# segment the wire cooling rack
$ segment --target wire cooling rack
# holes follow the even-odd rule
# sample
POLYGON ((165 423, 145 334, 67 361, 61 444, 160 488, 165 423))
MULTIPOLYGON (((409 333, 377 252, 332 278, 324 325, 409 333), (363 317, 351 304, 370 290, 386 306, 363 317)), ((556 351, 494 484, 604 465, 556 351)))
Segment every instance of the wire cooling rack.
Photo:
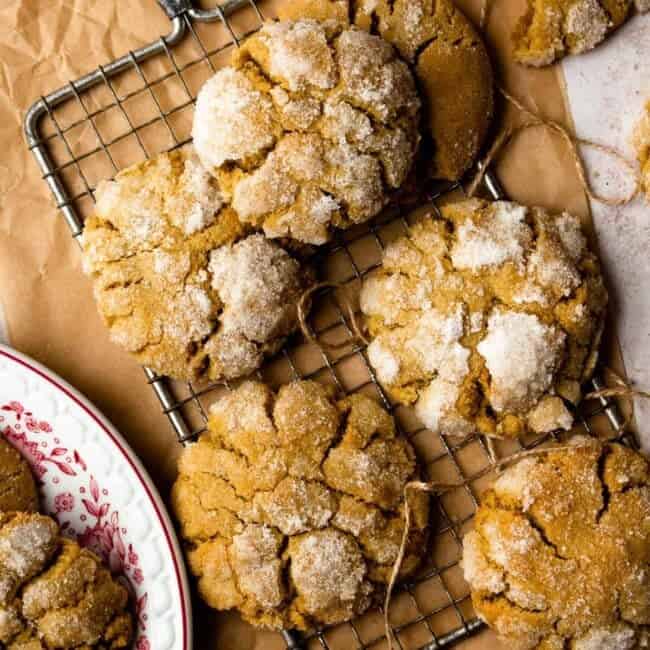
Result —
MULTIPOLYGON (((99 181, 114 176, 121 168, 190 142, 192 107, 201 84, 229 59, 229 52, 273 14, 271 3, 260 0, 228 0, 212 10, 196 9, 189 0, 157 0, 171 20, 171 32, 147 46, 136 50, 41 98, 30 109, 25 120, 26 140, 75 239, 83 232, 84 218, 93 211, 93 191, 99 181)), ((403 434, 413 443, 430 480, 464 481, 466 485, 435 500, 432 513, 433 539, 424 568, 400 587, 391 607, 391 622, 398 649, 444 649, 468 637, 482 626, 474 614, 460 567, 461 537, 470 525, 480 494, 489 481, 490 459, 484 440, 476 435, 454 443, 420 428, 408 409, 391 404, 379 385, 362 347, 352 343, 352 332, 333 291, 323 291, 315 304, 314 329, 324 341, 351 341, 347 349, 333 355, 295 335, 278 358, 272 360, 257 374, 270 383, 308 377, 335 385, 342 395, 360 391, 374 395, 393 413, 403 434)), ((348 297, 356 293, 363 277, 378 266, 385 245, 408 229, 410 219, 391 211, 367 225, 342 234, 313 259, 323 278, 345 285, 348 297)), ((181 444, 191 440, 205 429, 209 405, 227 385, 196 386, 168 381, 145 368, 145 373, 181 444)), ((382 613, 377 609, 353 621, 301 637, 285 631, 281 636, 287 648, 361 649, 386 647, 382 613)), ((604 398, 583 405, 578 415, 579 427, 588 432, 634 444, 614 403, 604 398)), ((528 437, 515 443, 495 443, 499 457, 558 438, 553 434, 542 437, 528 437)), ((460 184, 431 190, 429 211, 436 213, 436 203, 451 191, 463 192, 460 184)), ((494 176, 487 174, 485 188, 494 199, 503 195, 494 176)), ((602 382, 594 379, 593 388, 602 388, 602 382)))

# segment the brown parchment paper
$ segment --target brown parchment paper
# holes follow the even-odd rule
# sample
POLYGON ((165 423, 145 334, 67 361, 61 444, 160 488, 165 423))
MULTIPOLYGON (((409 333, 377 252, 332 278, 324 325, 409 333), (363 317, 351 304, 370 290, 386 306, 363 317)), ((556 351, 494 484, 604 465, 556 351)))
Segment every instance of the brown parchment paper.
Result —
MULTIPOLYGON (((95 310, 90 284, 81 271, 79 251, 58 211, 23 140, 22 117, 32 101, 106 62, 169 32, 169 21, 152 0, 5 0, 0 3, 0 301, 7 321, 10 344, 52 368, 83 392, 114 422, 144 462, 165 498, 175 474, 175 459, 181 449, 139 367, 110 342, 95 310)), ((522 134, 498 165, 498 173, 509 196, 522 202, 575 212, 589 224, 588 204, 574 170, 573 161, 561 142, 546 132, 537 130, 522 134)), ((523 10, 524 0, 496 0, 491 16, 488 39, 503 85, 530 106, 562 124, 570 124, 558 69, 528 70, 511 63, 508 35, 515 19, 523 10)), ((231 650, 271 650, 285 647, 276 633, 256 632, 232 613, 216 614, 197 603, 195 608, 196 648, 231 650)), ((496 640, 486 631, 457 647, 464 648, 498 648, 496 640)), ((119 165, 132 163, 132 152, 138 148, 133 141, 123 143, 113 152, 119 165)), ((178 103, 181 88, 160 88, 160 102, 178 103)), ((94 135, 88 126, 69 138, 81 149, 94 135)), ((459 0, 459 5, 476 21, 479 11, 479 0, 459 0)), ((187 134, 191 120, 191 113, 175 117, 174 127, 187 134)), ((111 169, 97 168, 88 172, 94 181, 111 175, 111 169)), ((193 93, 210 72, 205 70, 191 82, 193 93)), ((237 27, 244 33, 251 14, 236 18, 237 27)), ((133 113, 145 118, 149 107, 133 105, 133 113)), ((265 1, 266 15, 272 15, 272 5, 283 0, 265 1)), ((219 27, 213 25, 199 27, 204 35, 219 27)), ((103 99, 89 97, 90 108, 103 99)), ((155 71, 156 61, 144 67, 155 71)), ((150 146, 164 148, 165 142, 150 146)))

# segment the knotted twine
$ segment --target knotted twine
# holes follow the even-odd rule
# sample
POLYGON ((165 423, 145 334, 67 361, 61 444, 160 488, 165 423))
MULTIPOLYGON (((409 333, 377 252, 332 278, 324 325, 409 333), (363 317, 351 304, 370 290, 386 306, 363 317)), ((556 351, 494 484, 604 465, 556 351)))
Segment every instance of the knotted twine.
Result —
POLYGON ((565 142, 572 156, 580 182, 587 196, 593 200, 614 207, 625 205, 632 201, 639 194, 641 187, 640 177, 636 165, 613 147, 587 139, 577 137, 564 126, 556 121, 544 118, 527 107, 519 100, 499 85, 496 85, 497 90, 504 99, 520 111, 527 120, 521 124, 506 126, 496 138, 483 160, 477 173, 468 188, 467 192, 470 197, 474 196, 490 165, 516 136, 526 130, 533 128, 545 128, 558 134, 565 142), (588 179, 584 163, 578 148, 579 144, 599 151, 617 159, 628 170, 634 181, 632 188, 625 195, 618 197, 608 197, 600 194, 592 188, 588 179))
MULTIPOLYGON (((356 345, 366 346, 369 344, 357 319, 356 314, 351 302, 346 298, 344 302, 344 309, 347 313, 348 318, 345 322, 352 332, 353 336, 347 340, 339 343, 330 343, 319 340, 318 336, 313 331, 308 322, 307 316, 310 309, 312 295, 321 289, 330 288, 335 290, 344 287, 343 283, 327 282, 322 282, 316 284, 304 291, 299 300, 297 308, 299 325, 305 339, 312 343, 323 350, 336 351, 340 350, 350 345, 356 345)), ((336 299, 333 300, 341 310, 341 308, 336 299)))
POLYGON ((584 399, 597 399, 613 397, 621 398, 627 401, 631 406, 629 413, 625 417, 622 427, 622 431, 625 431, 633 416, 633 398, 638 397, 650 399, 650 392, 644 391, 633 387, 610 368, 606 367, 603 371, 614 380, 615 386, 610 386, 588 393, 584 399))
POLYGON ((591 445, 591 440, 586 440, 573 444, 557 445, 539 449, 525 450, 499 460, 475 476, 458 483, 446 483, 413 481, 406 484, 403 491, 404 499, 404 528, 398 554, 393 566, 384 602, 384 619, 385 633, 389 650, 393 650, 394 635, 389 620, 389 608, 393 593, 404 558, 411 526, 411 510, 407 494, 410 490, 428 493, 440 496, 452 490, 464 487, 471 480, 476 480, 493 469, 497 470, 497 474, 501 473, 503 467, 519 461, 528 457, 545 455, 551 453, 573 450, 591 445))

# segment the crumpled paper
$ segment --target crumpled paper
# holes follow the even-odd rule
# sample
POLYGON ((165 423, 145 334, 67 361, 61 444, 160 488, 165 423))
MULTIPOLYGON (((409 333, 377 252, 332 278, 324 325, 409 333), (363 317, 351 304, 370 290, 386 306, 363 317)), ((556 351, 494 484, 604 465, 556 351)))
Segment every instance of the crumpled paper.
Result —
MULTIPOLYGON (((175 461, 180 449, 169 424, 140 369, 125 353, 111 344, 95 310, 90 283, 81 272, 80 254, 23 140, 22 118, 32 101, 92 69, 169 32, 169 22, 154 0, 5 0, 0 5, 0 249, 0 301, 11 345, 50 367, 88 396, 118 427, 145 464, 164 497, 175 475, 175 461)), ((509 196, 523 202, 572 211, 590 223, 588 204, 574 172, 573 161, 558 139, 540 130, 524 133, 499 163, 497 171, 509 196)), ((488 38, 503 85, 530 106, 561 123, 570 124, 558 68, 532 71, 512 64, 508 35, 516 17, 524 10, 524 0, 500 0, 494 3, 488 38)), ((254 631, 232 613, 216 614, 197 602, 195 610, 196 647, 241 650, 272 650, 285 647, 278 634, 254 631)), ((496 642, 489 632, 485 632, 457 646, 461 648, 496 648, 496 642)), ((201 36, 227 42, 224 27, 215 24, 198 26, 201 36)), ((181 88, 160 90, 163 102, 186 101, 181 88)), ((89 125, 69 137, 75 148, 94 136, 89 125)), ((479 0, 459 0, 459 4, 475 21, 479 17, 479 0)), ((233 20, 240 34, 245 32, 251 13, 233 20)), ((186 135, 191 114, 173 125, 186 135)), ((260 3, 266 15, 272 17, 275 0, 260 3)), ((115 152, 118 160, 128 162, 129 152, 115 152)), ((227 60, 227 55, 218 55, 214 64, 227 60)), ((155 72, 158 61, 144 67, 155 72)), ((203 79, 211 72, 202 65, 203 79)), ((90 109, 96 98, 88 98, 90 109)))

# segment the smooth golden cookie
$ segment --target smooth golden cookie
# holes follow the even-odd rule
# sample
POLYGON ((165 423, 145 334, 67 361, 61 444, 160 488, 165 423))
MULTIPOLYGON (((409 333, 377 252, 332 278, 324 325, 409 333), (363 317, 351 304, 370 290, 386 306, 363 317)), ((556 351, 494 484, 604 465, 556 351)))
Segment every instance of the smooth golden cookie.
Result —
POLYGON ((297 325, 296 304, 313 276, 277 244, 258 234, 249 236, 231 208, 224 206, 215 180, 204 170, 190 149, 163 154, 119 173, 114 181, 100 183, 96 192, 96 214, 86 222, 83 242, 84 268, 92 278, 99 311, 110 330, 111 339, 156 372, 178 379, 231 379, 251 373, 259 367, 266 356, 274 354, 297 325))
POLYGON ((477 614, 495 630, 508 648, 550 650, 570 647, 575 650, 630 650, 650 645, 650 465, 642 455, 618 444, 607 444, 581 439, 585 446, 522 460, 504 472, 484 495, 475 519, 474 530, 463 539, 463 569, 472 591, 472 601, 477 614))
POLYGON ((378 378, 397 402, 413 406, 426 427, 443 435, 480 433, 501 438, 515 437, 527 431, 543 432, 572 428, 573 416, 564 401, 578 403, 581 384, 593 373, 607 298, 597 258, 589 251, 578 219, 568 214, 552 215, 539 208, 527 208, 513 203, 470 200, 442 207, 441 217, 429 216, 386 247, 381 268, 363 282, 360 299, 361 310, 366 316, 371 339, 367 352, 378 378))
POLYGON ((645 105, 645 111, 638 123, 633 134, 633 144, 637 152, 637 156, 641 167, 641 184, 649 202, 650 200, 650 101, 645 105))
POLYGON ((28 463, 14 447, 0 436, 0 512, 18 511, 23 512, 37 512, 39 507, 38 498, 35 482, 28 463))
MULTIPOLYGON (((246 620, 259 627, 306 629, 313 626, 340 623, 364 612, 384 591, 397 556, 404 525, 404 486, 419 476, 411 444, 396 435, 393 418, 371 399, 358 394, 337 402, 323 385, 305 380, 283 386, 276 395, 261 383, 246 382, 212 406, 207 432, 181 455, 178 478, 172 490, 172 504, 186 541, 191 572, 199 579, 199 593, 215 609, 238 609, 246 620)), ((413 520, 401 576, 413 573, 426 549, 429 497, 419 492, 412 496, 413 520)))
POLYGON ((432 2, 425 0, 296 0, 282 5, 279 9, 279 17, 296 19, 303 17, 338 20, 346 24, 352 23, 361 28, 381 36, 396 47, 404 59, 410 63, 422 97, 425 133, 432 147, 430 172, 433 177, 457 181, 473 164, 484 142, 492 119, 494 106, 493 74, 489 56, 478 32, 451 0, 439 0, 432 2))
POLYGON ((548 65, 568 54, 580 54, 592 49, 604 40, 609 33, 624 23, 634 5, 638 11, 648 11, 650 4, 645 0, 557 0, 528 0, 528 7, 526 12, 520 19, 513 34, 515 59, 522 63, 538 67, 548 65))
POLYGON ((364 222, 379 213, 409 174, 419 141, 418 125, 420 104, 410 70, 385 40, 352 27, 345 29, 338 23, 308 20, 292 22, 268 22, 234 53, 232 66, 222 69, 204 84, 197 99, 193 128, 194 145, 205 167, 214 173, 227 200, 242 221, 260 228, 270 237, 289 237, 304 243, 319 245, 329 240, 333 228, 344 228, 364 222))

